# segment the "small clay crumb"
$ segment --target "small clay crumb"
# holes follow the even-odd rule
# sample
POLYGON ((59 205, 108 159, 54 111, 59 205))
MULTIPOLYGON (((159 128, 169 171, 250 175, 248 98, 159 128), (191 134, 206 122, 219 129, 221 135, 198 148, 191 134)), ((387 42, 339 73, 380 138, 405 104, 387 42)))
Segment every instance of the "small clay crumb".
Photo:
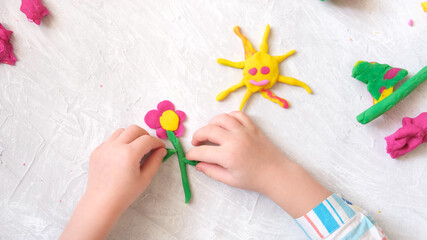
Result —
POLYGON ((414 24, 413 20, 411 18, 408 23, 408 25, 412 27, 414 24))

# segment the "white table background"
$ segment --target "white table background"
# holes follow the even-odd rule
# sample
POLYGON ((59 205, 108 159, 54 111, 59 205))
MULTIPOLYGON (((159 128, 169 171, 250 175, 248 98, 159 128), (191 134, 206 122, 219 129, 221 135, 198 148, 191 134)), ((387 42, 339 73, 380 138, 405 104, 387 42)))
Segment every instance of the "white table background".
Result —
MULTIPOLYGON (((323 184, 368 210, 385 230, 390 239, 424 239, 427 234, 427 144, 394 161, 386 154, 384 137, 394 133, 401 125, 402 117, 414 117, 427 109, 427 83, 421 86, 389 112, 366 126, 359 124, 354 117, 371 105, 372 100, 364 84, 351 77, 352 66, 359 60, 375 61, 407 69, 411 76, 427 64, 427 14, 422 11, 419 0, 338 0, 322 2, 315 0, 282 1, 266 0, 226 1, 174 0, 139 1, 95 0, 43 1, 51 13, 39 26, 28 22, 24 14, 19 11, 20 1, 0 0, 0 22, 14 33, 12 39, 18 61, 15 66, 0 64, 0 239, 54 239, 59 236, 84 190, 87 180, 88 158, 92 150, 117 128, 135 124, 147 128, 143 120, 145 113, 167 98, 187 114, 186 131, 181 140, 186 150, 190 150, 192 134, 215 115, 237 109, 244 94, 244 89, 234 92, 222 102, 215 102, 215 95, 241 80, 241 70, 225 67, 215 63, 218 57, 239 61, 244 59, 242 43, 231 29, 237 24, 258 50, 266 24, 271 24, 270 54, 279 55, 296 48, 297 53, 280 64, 281 73, 305 81, 315 92, 310 96, 301 88, 278 84, 272 90, 289 101, 291 108, 285 110, 257 94, 253 95, 244 110, 288 156, 302 165, 323 184), (407 23, 412 18, 416 24, 411 28, 407 23)), ((289 216, 265 196, 223 185, 188 167, 193 197, 190 204, 185 205, 177 160, 174 156, 164 164, 148 189, 124 214, 110 234, 109 239, 305 239, 304 234, 289 216)))

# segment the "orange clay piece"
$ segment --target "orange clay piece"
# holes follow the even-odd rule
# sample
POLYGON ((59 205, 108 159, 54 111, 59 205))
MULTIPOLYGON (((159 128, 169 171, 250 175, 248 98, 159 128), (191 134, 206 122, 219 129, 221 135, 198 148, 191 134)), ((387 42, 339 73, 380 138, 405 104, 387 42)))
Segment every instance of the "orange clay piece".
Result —
POLYGON ((294 78, 280 75, 278 64, 296 52, 292 50, 285 54, 280 56, 272 56, 268 54, 268 46, 267 41, 271 27, 267 25, 260 48, 260 51, 256 51, 248 40, 240 31, 239 26, 234 27, 234 31, 236 34, 242 41, 245 52, 245 61, 235 62, 220 58, 216 61, 223 65, 243 69, 243 78, 240 82, 217 95, 216 100, 221 101, 231 93, 241 87, 246 86, 247 89, 240 106, 240 112, 251 95, 256 92, 260 92, 262 96, 278 104, 283 108, 287 108, 289 105, 287 101, 277 96, 269 90, 277 82, 285 83, 291 85, 303 87, 310 95, 313 91, 304 83, 294 78))

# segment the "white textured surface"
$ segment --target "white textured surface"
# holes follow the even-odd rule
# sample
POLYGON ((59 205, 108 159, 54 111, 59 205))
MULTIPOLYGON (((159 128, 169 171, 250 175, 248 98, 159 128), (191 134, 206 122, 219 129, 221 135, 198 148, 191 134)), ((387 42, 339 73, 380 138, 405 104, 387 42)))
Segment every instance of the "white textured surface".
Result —
MULTIPOLYGON (((298 52, 280 65, 282 74, 298 78, 311 86, 316 94, 310 96, 303 89, 279 84, 273 88, 276 94, 287 99, 291 105, 290 110, 284 110, 257 94, 251 98, 245 110, 289 157, 303 165, 320 181, 332 190, 341 193, 371 212, 392 239, 424 239, 427 234, 427 145, 422 146, 399 160, 393 160, 386 154, 384 137, 396 131, 403 116, 413 117, 427 110, 427 84, 422 85, 396 107, 380 118, 364 127, 357 123, 354 117, 372 103, 365 85, 350 77, 352 68, 357 60, 376 61, 407 69, 412 76, 427 63, 427 14, 422 11, 419 0, 340 0, 321 2, 316 0, 280 1, 267 0, 257 1, 159 0, 155 1, 77 0, 61 1, 43 0, 51 13, 40 26, 28 22, 19 9, 19 1, 0 0, 0 22, 14 32, 12 40, 18 60, 16 66, 0 65, 0 239, 55 239, 60 234, 85 188, 89 154, 114 129, 135 123, 145 127, 143 116, 161 100, 169 99, 187 113, 186 133, 181 139, 186 149, 190 149, 191 134, 215 115, 237 109, 245 90, 239 90, 220 103, 215 101, 216 94, 240 80, 241 71, 216 64, 216 58, 223 57, 232 60, 243 60, 243 46, 231 29, 238 24, 256 48, 260 44, 265 25, 271 23, 270 54, 278 55, 295 48, 298 52), (411 17, 416 24, 411 28, 407 24, 411 17)), ((176 157, 164 164, 149 188, 122 217, 111 233, 110 239, 306 239, 291 218, 265 197, 255 193, 232 188, 214 181, 189 167, 189 175, 193 193, 192 203, 185 206, 176 157)))

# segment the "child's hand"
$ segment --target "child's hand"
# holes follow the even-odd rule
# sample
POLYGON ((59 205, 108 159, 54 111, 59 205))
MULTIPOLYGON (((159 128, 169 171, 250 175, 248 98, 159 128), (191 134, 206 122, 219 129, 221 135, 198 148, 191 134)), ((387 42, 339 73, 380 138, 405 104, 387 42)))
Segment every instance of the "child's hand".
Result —
POLYGON ((287 159, 244 113, 240 112, 233 112, 229 114, 222 114, 212 119, 208 125, 196 131, 193 137, 192 144, 197 146, 187 153, 187 159, 202 161, 196 167, 196 169, 203 172, 212 178, 232 186, 263 193, 266 189, 266 185, 270 184, 271 178, 271 171, 281 165, 286 164, 287 159), (219 145, 218 146, 206 145, 202 144, 209 142, 219 145))
POLYGON ((166 153, 165 144, 157 138, 149 135, 145 130, 138 126, 132 125, 125 130, 122 128, 117 130, 103 143, 94 150, 90 158, 88 182, 86 195, 104 199, 109 201, 113 207, 125 210, 148 186, 161 164, 162 160, 166 153), (140 163, 142 158, 151 151, 153 151, 151 155, 145 161, 141 167, 140 163))
POLYGON ((331 194, 330 192, 308 174, 302 167, 285 157, 243 112, 233 112, 229 114, 223 114, 213 118, 207 126, 201 128, 194 134, 192 144, 197 146, 187 153, 187 159, 201 161, 195 168, 203 172, 212 178, 232 186, 258 192, 263 194, 270 198, 292 216, 296 218, 301 216, 316 206, 331 194), (217 146, 202 145, 207 142, 217 144, 217 146))
POLYGON ((86 191, 76 208, 67 226, 59 239, 104 239, 116 221, 122 213, 148 186, 158 169, 166 152, 164 143, 157 138, 151 136, 143 129, 134 124, 126 129, 119 129, 112 134, 109 139, 96 148, 90 157, 88 182, 86 191), (140 165, 141 159, 152 150, 152 154, 140 165))

